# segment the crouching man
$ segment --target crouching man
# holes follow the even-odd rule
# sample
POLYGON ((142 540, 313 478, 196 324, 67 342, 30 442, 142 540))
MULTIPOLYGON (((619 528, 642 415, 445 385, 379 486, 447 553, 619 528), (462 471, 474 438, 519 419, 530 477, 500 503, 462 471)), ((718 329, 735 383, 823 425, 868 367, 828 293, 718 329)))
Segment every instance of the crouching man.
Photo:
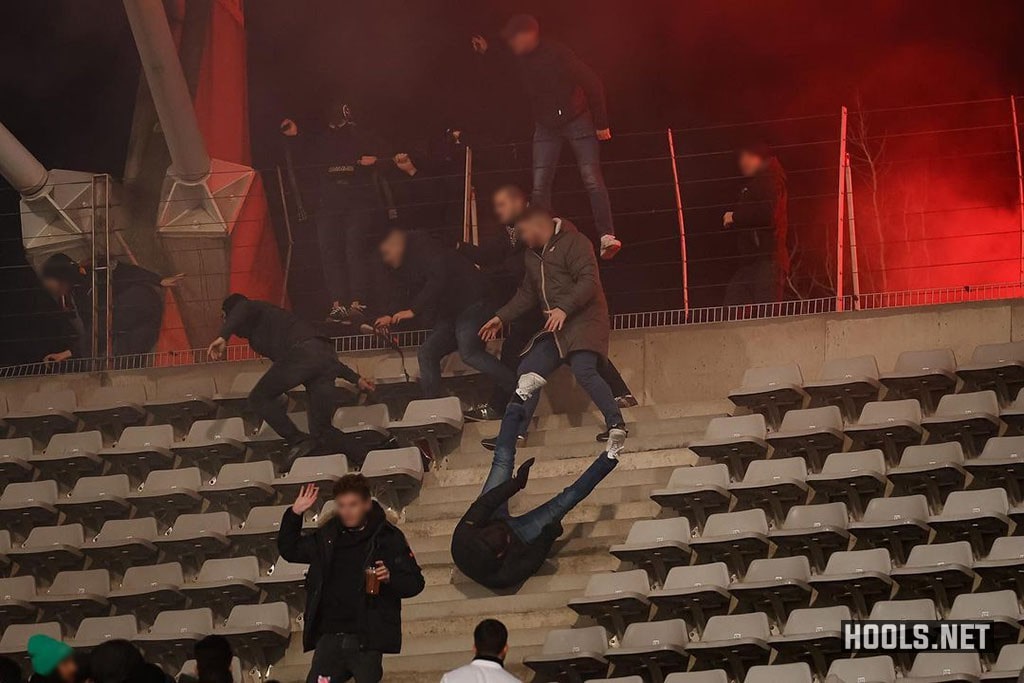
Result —
POLYGON ((286 561, 310 564, 306 580, 307 599, 304 614, 303 647, 315 651, 306 683, 317 683, 325 679, 335 683, 353 680, 357 683, 376 683, 382 679, 382 654, 401 651, 401 600, 419 594, 425 585, 421 570, 401 531, 386 520, 384 511, 372 498, 367 480, 360 474, 349 474, 338 480, 333 490, 336 511, 331 519, 312 533, 302 533, 302 515, 318 501, 319 488, 313 484, 303 487, 294 503, 283 515, 278 536, 279 553, 286 561))

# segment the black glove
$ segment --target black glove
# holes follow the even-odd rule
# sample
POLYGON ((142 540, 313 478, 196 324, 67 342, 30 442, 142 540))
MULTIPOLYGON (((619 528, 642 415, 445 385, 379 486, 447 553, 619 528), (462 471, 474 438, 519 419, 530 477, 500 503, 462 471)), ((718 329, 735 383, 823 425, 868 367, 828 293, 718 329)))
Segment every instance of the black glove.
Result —
POLYGON ((530 469, 535 462, 535 458, 529 458, 520 465, 515 474, 514 479, 520 491, 526 487, 529 476, 530 469))

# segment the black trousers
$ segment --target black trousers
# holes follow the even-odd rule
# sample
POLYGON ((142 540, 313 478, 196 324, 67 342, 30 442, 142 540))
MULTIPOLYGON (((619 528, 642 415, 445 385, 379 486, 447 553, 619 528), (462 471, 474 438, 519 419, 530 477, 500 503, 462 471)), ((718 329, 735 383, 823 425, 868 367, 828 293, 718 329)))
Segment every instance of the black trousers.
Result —
POLYGON ((782 280, 771 257, 766 257, 744 264, 737 268, 727 286, 724 301, 724 306, 735 306, 770 303, 781 300, 782 280))
POLYGON ((382 652, 363 650, 356 646, 348 646, 347 638, 341 634, 324 634, 319 638, 314 653, 310 671, 305 683, 319 683, 320 677, 325 677, 332 683, 343 683, 352 679, 357 683, 378 683, 382 678, 382 652))
POLYGON ((249 399, 250 407, 273 428, 278 435, 289 441, 295 441, 303 435, 292 420, 287 416, 286 401, 281 400, 282 395, 300 384, 305 386, 309 405, 308 414, 310 434, 313 438, 320 440, 334 431, 331 422, 336 405, 334 380, 339 376, 340 364, 334 350, 326 340, 313 338, 295 345, 286 354, 284 358, 275 361, 250 392, 249 399))

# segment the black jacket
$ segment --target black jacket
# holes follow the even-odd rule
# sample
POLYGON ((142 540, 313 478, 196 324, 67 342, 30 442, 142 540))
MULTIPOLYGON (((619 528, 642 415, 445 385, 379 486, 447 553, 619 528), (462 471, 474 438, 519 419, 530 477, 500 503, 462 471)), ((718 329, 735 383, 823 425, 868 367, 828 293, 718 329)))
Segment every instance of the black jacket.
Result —
POLYGON ((523 242, 514 238, 510 229, 506 227, 501 227, 502 235, 478 245, 462 242, 457 243, 458 251, 479 267, 488 282, 489 292, 497 306, 503 305, 514 296, 525 275, 524 251, 525 247, 523 242))
POLYGON ((443 245, 427 234, 412 232, 407 234, 407 240, 402 266, 389 271, 389 286, 392 299, 390 308, 392 313, 408 308, 415 313, 417 321, 429 321, 453 318, 470 306, 484 300, 486 283, 482 274, 471 261, 463 256, 455 249, 443 245))
MULTIPOLYGON (((156 343, 162 323, 164 302, 160 275, 130 263, 113 261, 111 265, 112 337, 115 355, 150 352, 156 343), (133 332, 137 334, 142 328, 149 333, 143 335, 142 342, 131 343, 126 337, 133 332)), ((92 303, 91 272, 87 270, 82 277, 81 282, 72 287, 70 297, 73 317, 72 324, 77 337, 73 351, 75 356, 84 358, 91 356, 92 316, 92 303)), ((97 273, 98 295, 101 307, 106 296, 105 274, 97 273)), ((99 333, 100 344, 99 355, 105 354, 106 330, 101 326, 99 333)))
POLYGON ((731 229, 735 232, 737 254, 746 257, 747 262, 761 258, 772 258, 782 273, 789 272, 787 197, 787 181, 785 172, 778 160, 773 158, 761 171, 746 180, 733 211, 733 224, 731 229))
POLYGON ((517 60, 519 70, 531 103, 536 122, 548 126, 557 127, 575 119, 589 110, 592 115, 596 129, 604 129, 609 127, 603 83, 592 69, 576 56, 572 50, 563 44, 545 39, 531 52, 517 60))
POLYGON ((547 525, 538 539, 528 544, 521 541, 503 519, 494 519, 494 512, 521 489, 514 478, 483 494, 471 505, 458 524, 452 538, 451 552, 456 566, 467 576, 483 586, 494 589, 501 589, 519 585, 534 574, 543 565, 555 541, 563 532, 562 526, 557 522, 547 525), (509 546, 499 558, 481 539, 483 530, 494 525, 503 526, 509 537, 509 546))
MULTIPOLYGON (((414 597, 423 590, 425 583, 421 570, 402 532, 396 527, 385 520, 373 538, 367 566, 380 559, 390 570, 390 581, 382 585, 378 596, 365 596, 368 603, 364 612, 366 641, 363 648, 388 653, 400 653, 402 639, 401 616, 401 599, 414 597)), ((319 611, 324 590, 324 580, 328 572, 335 540, 341 531, 341 522, 336 516, 311 533, 302 533, 302 517, 294 513, 290 507, 284 512, 278 535, 278 549, 281 557, 290 562, 310 564, 306 578, 306 605, 304 613, 303 647, 307 651, 313 650, 320 636, 318 625, 319 611)), ((375 501, 379 514, 384 514, 375 501)))

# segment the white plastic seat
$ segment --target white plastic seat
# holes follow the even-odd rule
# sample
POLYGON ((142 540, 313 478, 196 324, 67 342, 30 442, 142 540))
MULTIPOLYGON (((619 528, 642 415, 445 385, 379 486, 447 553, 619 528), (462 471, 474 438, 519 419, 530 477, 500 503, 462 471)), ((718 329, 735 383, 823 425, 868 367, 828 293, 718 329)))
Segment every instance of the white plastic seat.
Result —
POLYGON ((870 501, 861 520, 853 523, 849 527, 852 534, 857 538, 858 546, 862 548, 888 547, 896 563, 902 565, 913 547, 927 542, 933 531, 928 523, 930 517, 927 499, 922 495, 911 495, 886 498, 875 498, 870 501))
POLYGON ((811 588, 809 582, 811 575, 810 565, 806 557, 782 557, 769 559, 760 558, 752 561, 744 577, 730 585, 729 590, 744 611, 765 612, 780 629, 791 610, 808 606, 811 599, 811 588))
POLYGON ((788 456, 798 456, 806 460, 807 467, 813 471, 820 471, 824 457, 830 453, 843 450, 845 435, 843 431, 843 419, 840 409, 835 406, 822 407, 788 411, 783 418, 780 429, 767 435, 768 442, 774 449, 773 459, 788 456))
POLYGON ((982 490, 958 491, 951 492, 946 500, 941 513, 930 518, 929 523, 936 532, 935 542, 947 542, 961 540, 966 540, 970 542, 976 556, 984 556, 996 538, 1007 535, 1014 526, 1008 515, 1009 511, 1008 498, 1004 489, 1000 488, 982 490))
POLYGON ((737 576, 743 576, 751 560, 767 556, 769 546, 768 533, 769 529, 767 518, 763 510, 749 510, 740 512, 722 513, 710 516, 701 536, 691 540, 691 548, 696 554, 699 562, 708 562, 724 558, 737 576))
POLYGON ((361 472, 368 481, 378 497, 391 502, 406 499, 419 490, 424 474, 422 455, 417 447, 406 447, 406 448, 372 451, 367 454, 361 472))
POLYGON ((680 619, 671 619, 652 622, 638 622, 630 624, 626 629, 619 648, 608 648, 606 655, 615 667, 616 676, 625 671, 650 673, 652 677, 663 678, 664 672, 685 668, 689 661, 689 654, 685 651, 689 641, 687 625, 680 619))
POLYGON ((104 616, 109 614, 109 604, 107 598, 110 588, 110 575, 107 569, 97 569, 59 572, 46 590, 39 593, 33 602, 43 613, 44 618, 53 618, 67 625, 76 625, 83 618, 93 616, 104 616))
POLYGON ((279 557, 265 574, 261 575, 256 581, 257 586, 266 594, 265 602, 284 602, 295 615, 299 614, 304 606, 305 594, 305 579, 308 569, 308 565, 299 563, 291 563, 279 557))
POLYGON ((172 668, 176 661, 179 665, 192 655, 196 642, 214 632, 213 612, 207 607, 190 609, 162 611, 158 615, 149 629, 138 634, 133 641, 142 651, 146 658, 172 668))
POLYGON ((809 397, 803 388, 803 377, 798 365, 792 364, 782 366, 751 368, 745 371, 740 387, 729 392, 728 397, 736 405, 764 415, 770 427, 774 429, 778 428, 786 411, 803 407, 809 397))
POLYGON ((289 500, 298 495, 300 489, 307 484, 317 484, 326 495, 335 482, 348 473, 349 469, 347 460, 345 455, 337 454, 318 456, 310 456, 299 458, 287 473, 274 479, 272 484, 282 500, 289 500))
POLYGON ((77 630, 74 638, 69 640, 68 644, 78 651, 88 651, 105 642, 116 639, 125 640, 132 640, 138 633, 138 626, 135 615, 130 614, 123 615, 86 617, 82 620, 77 630))
POLYGON ((893 661, 889 656, 877 656, 852 659, 836 659, 830 666, 827 678, 830 682, 834 679, 836 683, 894 683, 896 679, 896 673, 893 661))
POLYGON ((769 641, 772 649, 779 653, 778 662, 810 661, 816 673, 824 677, 830 665, 835 659, 844 656, 842 637, 842 621, 851 621, 852 617, 848 606, 843 605, 830 607, 800 608, 791 611, 779 636, 773 636, 769 641))
POLYGON ((277 492, 272 485, 275 478, 274 463, 264 460, 247 463, 225 464, 220 470, 214 481, 205 483, 200 492, 203 497, 210 502, 213 509, 226 509, 236 517, 242 520, 251 508, 258 505, 269 505, 277 500, 277 492))
MULTIPOLYGON (((246 444, 251 454, 250 459, 255 460, 271 460, 279 470, 285 462, 291 446, 264 421, 254 435, 250 435, 246 444)), ((302 433, 309 433, 308 415, 305 411, 288 413, 288 417, 302 433)))
POLYGON ((20 575, 8 578, 0 578, 0 623, 6 624, 26 622, 35 622, 39 610, 34 603, 37 593, 35 578, 31 575, 20 575))
POLYGON ((223 627, 218 627, 215 632, 229 639, 236 650, 268 650, 284 648, 289 641, 291 633, 289 612, 286 603, 279 602, 254 605, 238 605, 232 609, 223 627))
POLYGON ((11 657, 20 660, 23 669, 30 665, 27 655, 27 644, 30 637, 37 634, 42 634, 57 640, 63 640, 62 625, 55 621, 27 624, 12 624, 7 627, 0 638, 0 655, 11 657))
POLYGON ((192 424, 186 439, 173 445, 172 450, 180 459, 183 465, 199 467, 204 473, 215 474, 224 464, 244 462, 246 451, 246 436, 244 423, 241 418, 236 417, 219 420, 198 420, 192 424))
POLYGON ((819 379, 804 383, 804 389, 816 403, 834 405, 841 409, 845 420, 852 421, 856 419, 866 402, 877 400, 881 387, 876 359, 872 354, 850 358, 830 359, 824 362, 819 379))
POLYGON ((728 466, 722 463, 709 465, 680 467, 674 470, 666 488, 651 491, 651 498, 664 508, 668 508, 689 519, 696 524, 698 529, 702 529, 709 515, 728 511, 733 497, 729 491, 730 477, 728 466))
POLYGON ((265 373, 265 370, 239 372, 232 378, 227 391, 215 393, 212 397, 213 401, 219 406, 221 415, 225 417, 241 417, 249 423, 252 416, 248 398, 252 390, 265 373))
POLYGON ((981 662, 978 655, 974 653, 948 653, 922 652, 917 655, 910 670, 903 680, 909 683, 975 683, 980 680, 982 669, 981 662))
POLYGON ((704 671, 680 672, 669 674, 665 679, 665 683, 729 683, 729 677, 727 673, 719 668, 714 670, 704 671))
POLYGON ((991 683, 1017 683, 1020 672, 1024 669, 1024 644, 1009 644, 1001 648, 995 661, 988 672, 982 674, 981 680, 991 683))
POLYGON ((988 554, 982 559, 975 561, 974 570, 982 579, 983 585, 989 589, 1003 589, 1007 588, 1018 591, 1024 588, 1024 537, 1014 536, 996 538, 988 554))
POLYGON ((79 478, 67 496, 58 500, 56 506, 69 519, 80 521, 87 529, 96 531, 106 519, 128 517, 130 510, 129 497, 130 485, 128 476, 123 474, 107 475, 107 476, 87 477, 79 478))
POLYGON ((661 589, 652 590, 649 594, 649 600, 657 606, 660 614, 665 611, 673 615, 681 616, 701 633, 710 616, 727 614, 731 601, 729 568, 722 562, 674 567, 669 573, 661 589))
POLYGON ((633 524, 624 543, 611 546, 608 552, 624 562, 629 562, 640 568, 649 570, 659 581, 663 581, 670 567, 688 564, 691 556, 689 545, 691 534, 689 523, 685 516, 670 519, 640 520, 633 524))
POLYGON ((650 587, 648 576, 642 569, 618 572, 593 574, 589 579, 583 596, 569 600, 568 606, 580 615, 592 618, 599 623, 610 625, 614 633, 620 636, 624 633, 625 626, 635 621, 646 621, 650 612, 650 603, 647 597, 650 587))
POLYGON ((187 568, 197 568, 207 557, 221 555, 229 546, 230 542, 228 536, 231 526, 230 515, 226 512, 215 512, 211 513, 190 513, 178 515, 167 534, 157 538, 156 543, 166 556, 175 558, 187 568))
POLYGON ((767 664, 770 654, 768 642, 770 635, 770 627, 768 617, 763 613, 758 612, 750 614, 741 614, 722 616, 714 616, 709 619, 700 640, 689 644, 688 651, 703 668, 724 668, 730 672, 734 679, 742 681, 747 670, 752 666, 767 664))
POLYGON ((4 418, 5 423, 14 429, 17 434, 33 436, 44 442, 55 433, 75 431, 79 423, 78 417, 74 414, 77 409, 77 397, 72 389, 43 389, 26 395, 19 409, 9 411, 4 418))
POLYGON ((924 437, 921 404, 915 399, 869 402, 863 407, 858 423, 846 426, 845 433, 852 439, 854 449, 879 449, 884 452, 887 463, 891 466, 895 465, 905 447, 920 444, 924 437))
POLYGON ((981 390, 990 389, 996 392, 1001 403, 1009 403, 1024 385, 1024 342, 1016 342, 982 344, 975 347, 970 362, 958 367, 956 373, 968 387, 981 390))
POLYGON ((202 487, 202 474, 197 467, 185 467, 171 470, 157 470, 150 473, 141 488, 130 493, 128 500, 140 515, 156 517, 162 525, 168 526, 181 514, 200 509, 203 502, 199 492, 202 487))
POLYGON ((175 425, 178 430, 185 431, 196 420, 212 417, 216 413, 217 405, 212 401, 217 392, 215 382, 212 376, 194 376, 192 377, 171 377, 158 380, 155 396, 146 401, 146 410, 156 416, 159 422, 175 425))
POLYGON ((923 544, 913 547, 905 564, 893 570, 891 575, 898 585, 900 596, 910 598, 921 596, 932 596, 943 611, 948 610, 958 595, 972 590, 975 582, 974 559, 970 544, 964 541, 927 545, 923 544))
POLYGON ((907 447, 904 451, 898 467, 889 470, 888 476, 894 487, 894 492, 900 494, 924 494, 932 510, 936 512, 950 492, 962 489, 967 478, 967 474, 964 468, 964 453, 960 443, 952 442, 907 447))
POLYGON ((751 415, 713 418, 708 425, 703 439, 690 443, 689 448, 699 456, 726 465, 731 476, 739 481, 751 461, 763 459, 766 455, 768 450, 766 422, 763 415, 756 413, 751 415))
POLYGON ((979 453, 988 439, 998 436, 1003 426, 999 410, 999 401, 995 392, 991 390, 960 394, 950 394, 942 397, 934 414, 922 420, 922 426, 929 432, 929 442, 959 442, 970 456, 979 453))
POLYGON ((366 452, 382 447, 391 439, 390 428, 391 421, 388 407, 384 402, 359 406, 345 406, 337 409, 333 417, 332 425, 343 433, 343 449, 347 452, 366 452))
POLYGON ((563 680, 571 674, 578 679, 600 678, 606 675, 608 668, 608 661, 605 657, 609 635, 601 625, 574 629, 555 629, 548 632, 540 653, 524 658, 524 664, 538 674, 542 680, 563 680))
POLYGON ((256 583, 260 575, 260 567, 256 556, 209 559, 203 563, 194 582, 187 582, 182 587, 186 596, 194 604, 199 604, 210 607, 216 616, 226 616, 233 605, 259 602, 260 590, 256 583))
POLYGON ((108 463, 113 472, 128 474, 132 481, 141 483, 152 470, 168 469, 174 466, 174 456, 171 450, 174 440, 173 426, 166 424, 161 425, 131 426, 124 429, 114 446, 99 451, 100 456, 108 463))
POLYGON ((1024 434, 1024 389, 1020 389, 1011 404, 1000 411, 1000 416, 1003 422, 1007 424, 1011 431, 1010 433, 1019 434, 1024 434))
POLYGON ((806 503, 809 496, 809 489, 807 483, 807 465, 804 459, 796 457, 751 462, 742 481, 731 484, 730 491, 737 502, 736 509, 746 509, 759 508, 765 510, 775 524, 781 523, 791 507, 806 503))
POLYGON ((860 519, 869 500, 884 495, 888 485, 885 460, 882 450, 873 450, 831 454, 827 457, 820 473, 807 475, 807 483, 815 493, 814 501, 844 502, 854 519, 860 519))
POLYGON ((42 478, 55 480, 70 488, 80 477, 101 475, 104 470, 104 463, 98 454, 103 448, 102 434, 98 431, 86 431, 88 432, 59 433, 52 436, 43 452, 32 457, 30 462, 39 471, 42 478))
POLYGON ((918 351, 904 351, 898 357, 893 371, 881 374, 880 379, 892 394, 905 398, 918 398, 926 415, 934 411, 936 397, 942 394, 952 392, 955 388, 957 380, 956 373, 957 365, 953 350, 946 348, 918 351))
POLYGON ((890 555, 887 549, 880 548, 866 550, 837 552, 830 557, 824 572, 811 578, 809 582, 818 593, 817 605, 848 604, 854 614, 862 618, 869 613, 872 605, 877 601, 890 599, 893 582, 890 575, 892 567, 890 555))
POLYGON ((11 561, 18 565, 19 573, 39 577, 47 581, 51 580, 59 571, 81 569, 84 564, 83 546, 85 545, 85 533, 82 524, 65 524, 54 526, 36 527, 31 530, 23 543, 9 550, 8 555, 11 561))
POLYGON ((771 530, 769 536, 770 540, 778 549, 777 555, 786 556, 802 555, 808 557, 812 567, 817 571, 823 570, 829 556, 834 552, 848 549, 851 537, 847 509, 844 502, 810 505, 800 505, 791 507, 781 525, 771 530))
POLYGON ((185 582, 181 564, 176 561, 153 565, 128 567, 125 572, 119 588, 110 592, 107 597, 110 602, 115 605, 118 613, 131 613, 136 615, 143 624, 151 624, 159 612, 166 610, 182 609, 185 605, 187 599, 181 589, 185 582))
POLYGON ((240 555, 252 555, 257 557, 264 568, 269 567, 277 556, 276 538, 284 512, 289 509, 291 505, 278 505, 274 506, 259 506, 251 508, 243 524, 234 527, 229 531, 228 536, 235 552, 240 555))
POLYGON ((814 679, 808 664, 800 662, 785 664, 763 665, 751 667, 744 679, 744 683, 775 683, 781 680, 787 683, 813 683, 814 679))
POLYGON ((99 532, 83 549, 93 566, 103 566, 114 569, 119 574, 123 574, 126 569, 138 564, 153 564, 159 555, 155 541, 158 537, 157 519, 150 517, 142 517, 127 520, 109 520, 104 523, 99 532))
POLYGON ((963 593, 954 600, 947 617, 951 621, 978 621, 983 620, 993 622, 993 632, 991 636, 997 648, 1007 644, 1016 643, 1020 640, 1021 626, 1020 622, 1022 615, 1016 594, 1010 590, 976 593, 963 593))
POLYGON ((58 486, 56 481, 50 480, 19 482, 8 484, 0 495, 0 521, 4 527, 17 536, 24 537, 28 530, 36 526, 53 525, 59 521, 59 514, 56 504, 58 497, 58 486))
POLYGON ((30 437, 18 437, 20 438, 0 439, 0 483, 23 482, 32 480, 35 476, 35 470, 31 463, 33 455, 33 444, 30 437))
POLYGON ((84 400, 75 412, 87 427, 101 429, 108 426, 115 435, 129 425, 144 423, 147 416, 144 406, 147 400, 145 384, 137 383, 120 386, 104 386, 98 388, 84 400))
POLYGON ((1005 489, 1012 504, 1020 504, 1024 499, 1022 483, 1024 479, 1024 436, 1005 436, 989 438, 978 457, 964 463, 964 467, 973 477, 971 488, 990 488, 999 486, 1005 489))
POLYGON ((460 401, 456 396, 434 399, 423 399, 410 401, 402 418, 389 424, 389 432, 405 444, 411 444, 420 439, 444 439, 453 437, 462 431, 464 421, 460 401))

